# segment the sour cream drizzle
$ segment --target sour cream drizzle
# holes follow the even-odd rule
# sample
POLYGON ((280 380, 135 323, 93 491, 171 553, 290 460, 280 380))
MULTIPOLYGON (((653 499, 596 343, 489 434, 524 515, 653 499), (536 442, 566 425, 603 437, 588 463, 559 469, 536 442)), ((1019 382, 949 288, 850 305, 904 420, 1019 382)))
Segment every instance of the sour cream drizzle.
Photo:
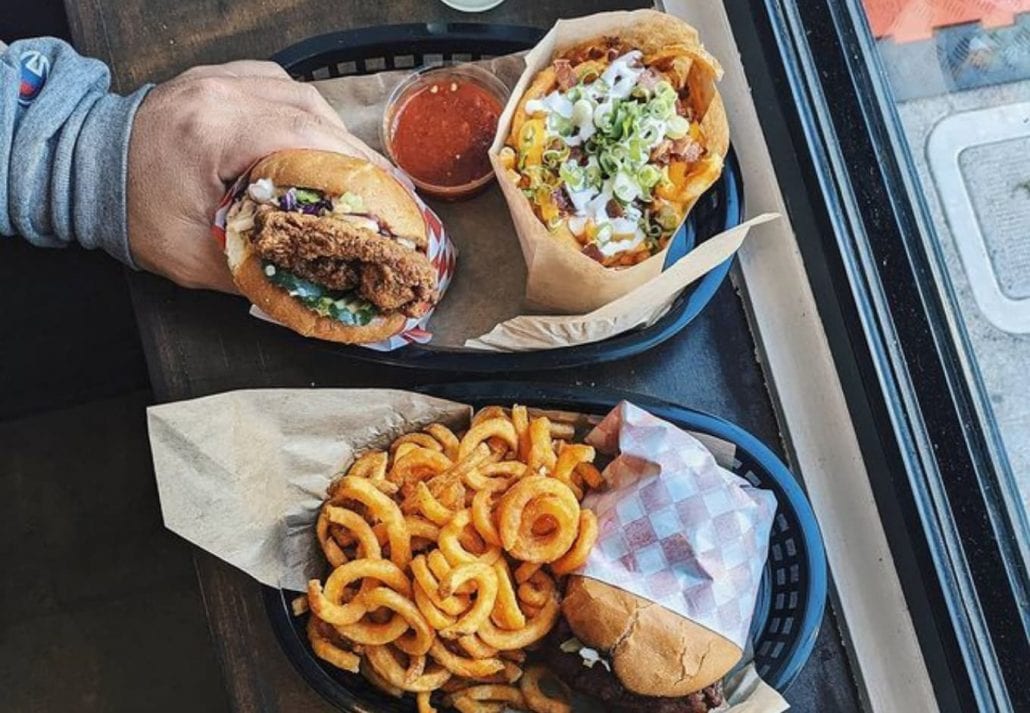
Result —
MULTIPOLYGON (((642 52, 633 50, 613 60, 595 81, 580 84, 565 92, 556 90, 541 98, 528 101, 525 110, 532 115, 544 114, 547 140, 557 137, 570 147, 581 146, 611 121, 611 116, 620 102, 629 99, 646 69, 642 63, 642 52)), ((563 186, 575 213, 568 221, 568 227, 575 235, 582 235, 591 221, 597 229, 596 244, 602 255, 609 257, 642 244, 646 237, 640 226, 642 212, 633 202, 642 196, 638 177, 620 170, 604 179, 600 185, 586 185, 574 188, 566 181, 563 186), (609 214, 609 203, 616 197, 622 206, 621 215, 609 214)), ((637 151, 643 156, 642 164, 646 164, 650 153, 667 135, 668 121, 657 117, 649 117, 641 122, 637 151)), ((573 170, 578 170, 574 163, 568 166, 573 170)))

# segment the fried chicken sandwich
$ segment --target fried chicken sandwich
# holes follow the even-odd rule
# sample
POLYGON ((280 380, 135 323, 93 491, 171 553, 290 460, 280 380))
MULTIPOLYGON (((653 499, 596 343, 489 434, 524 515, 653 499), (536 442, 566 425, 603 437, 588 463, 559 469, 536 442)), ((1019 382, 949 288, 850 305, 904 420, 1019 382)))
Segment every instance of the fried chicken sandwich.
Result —
POLYGON ((363 159, 331 152, 298 149, 276 152, 257 163, 250 172, 248 185, 231 204, 226 221, 226 252, 234 280, 241 292, 270 317, 304 335, 344 343, 374 343, 400 332, 409 318, 423 316, 438 299, 437 272, 427 255, 428 235, 422 212, 409 191, 383 169, 363 159))

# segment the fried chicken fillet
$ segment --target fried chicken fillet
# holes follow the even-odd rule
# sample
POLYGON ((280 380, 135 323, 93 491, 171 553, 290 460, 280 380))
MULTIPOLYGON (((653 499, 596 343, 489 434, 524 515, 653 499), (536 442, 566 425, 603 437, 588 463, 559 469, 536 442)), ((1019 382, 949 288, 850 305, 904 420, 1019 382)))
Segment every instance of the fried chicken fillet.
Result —
POLYGON ((425 255, 406 247, 394 240, 348 222, 327 217, 277 211, 263 211, 258 214, 253 241, 254 248, 261 257, 304 277, 336 289, 358 289, 360 295, 382 309, 401 312, 415 318, 425 313, 435 300, 436 284, 435 270, 425 255))

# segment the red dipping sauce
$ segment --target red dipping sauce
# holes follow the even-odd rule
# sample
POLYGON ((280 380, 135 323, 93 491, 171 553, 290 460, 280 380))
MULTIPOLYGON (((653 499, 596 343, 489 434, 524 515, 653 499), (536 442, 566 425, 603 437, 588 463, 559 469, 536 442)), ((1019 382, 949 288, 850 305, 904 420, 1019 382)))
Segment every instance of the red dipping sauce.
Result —
POLYGON ((384 117, 384 144, 392 161, 408 174, 420 189, 431 195, 448 200, 459 200, 475 194, 489 183, 493 175, 487 152, 496 132, 498 119, 506 99, 507 90, 494 76, 473 66, 437 68, 417 73, 394 91, 384 117))

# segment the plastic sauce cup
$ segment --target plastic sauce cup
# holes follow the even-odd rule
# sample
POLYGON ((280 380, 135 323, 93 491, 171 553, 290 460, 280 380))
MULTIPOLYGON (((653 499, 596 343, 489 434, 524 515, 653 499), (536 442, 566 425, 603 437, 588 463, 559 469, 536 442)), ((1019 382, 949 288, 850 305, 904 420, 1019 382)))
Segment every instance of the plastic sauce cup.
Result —
POLYGON ((390 160, 410 177, 422 193, 442 200, 455 201, 466 199, 483 190, 495 176, 486 154, 496 132, 497 121, 510 92, 492 73, 470 64, 427 67, 416 71, 397 86, 388 99, 381 126, 381 141, 390 160))

